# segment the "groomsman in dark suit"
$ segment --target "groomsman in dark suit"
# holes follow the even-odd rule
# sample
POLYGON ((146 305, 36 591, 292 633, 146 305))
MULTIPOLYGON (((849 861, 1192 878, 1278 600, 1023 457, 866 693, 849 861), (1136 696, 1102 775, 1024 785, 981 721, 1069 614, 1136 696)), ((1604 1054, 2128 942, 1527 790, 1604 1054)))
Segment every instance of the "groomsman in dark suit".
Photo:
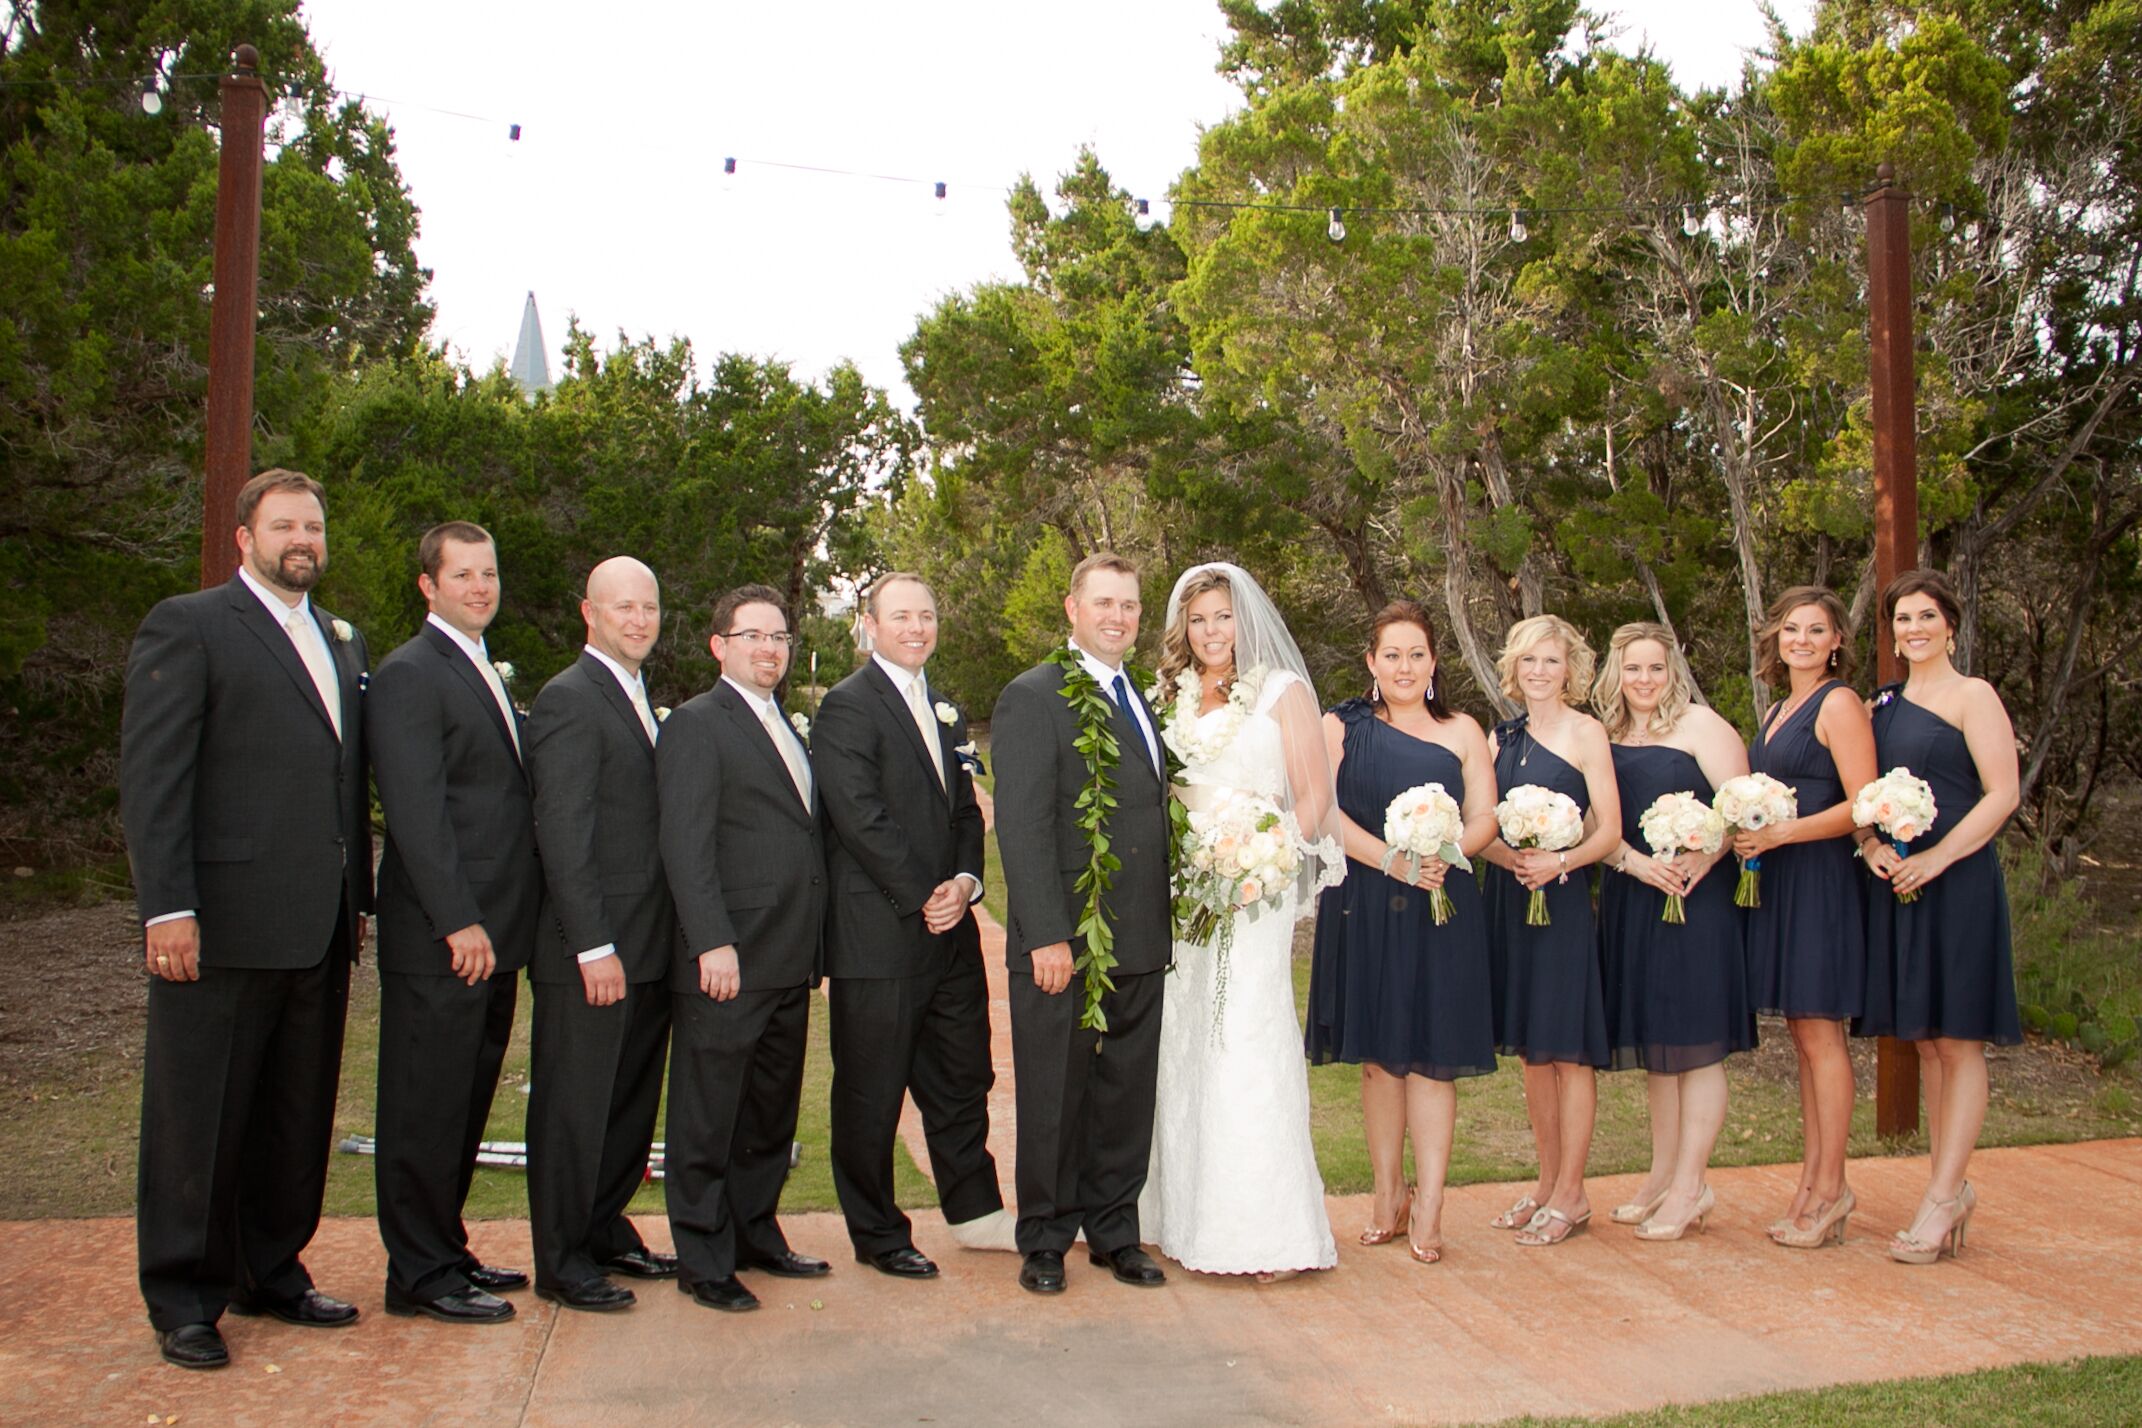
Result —
POLYGON ((664 724, 657 757, 662 859, 685 938, 671 980, 674 1022, 665 1165, 668 1209, 679 1260, 679 1288, 707 1307, 729 1311, 755 1310, 760 1302, 735 1276, 738 1269, 758 1269, 787 1278, 827 1274, 828 1263, 792 1252, 775 1217, 798 1115, 810 990, 819 976, 826 889, 824 825, 805 746, 775 699, 788 667, 792 640, 777 590, 749 584, 721 596, 714 608, 710 647, 723 671, 714 687, 679 707, 664 724))
POLYGON ((874 653, 864 665, 826 694, 813 732, 812 756, 833 831, 827 953, 832 1054, 831 1130, 833 1178, 859 1260, 893 1276, 927 1278, 938 1268, 913 1246, 910 1221, 894 1202, 893 1154, 903 1097, 912 1091, 923 1121, 941 1206, 948 1222, 964 1225, 1004 1211, 995 1163, 987 1147, 987 1097, 993 1082, 986 982, 978 927, 969 907, 981 894, 984 829, 969 770, 957 750, 967 740, 963 717, 930 691, 924 668, 939 639, 934 595, 919 577, 896 571, 872 586, 862 619, 874 653))
POLYGON ((1104 909, 1114 935, 1114 989, 1102 995, 1107 1035, 1081 1027, 1084 981, 1076 970, 1084 896, 1076 888, 1092 854, 1075 806, 1088 777, 1079 720, 1064 697, 1066 670, 1046 662, 1020 675, 1003 689, 993 715, 998 843, 1008 883, 1007 957, 1017 1099, 1018 1246, 1025 1256, 1019 1283, 1034 1293, 1056 1293, 1065 1287, 1064 1255, 1082 1231, 1093 1262, 1134 1286, 1160 1286, 1165 1274, 1142 1248, 1137 1206, 1150 1159, 1164 974, 1172 959, 1167 792, 1157 722, 1123 665, 1136 639, 1141 609, 1136 568, 1117 555, 1097 552, 1075 567, 1065 607, 1078 662, 1110 701, 1110 725, 1120 752, 1113 774, 1115 807, 1100 826, 1120 864, 1104 909))
POLYGON ((659 590, 653 571, 637 560, 619 556, 597 566, 588 577, 581 609, 588 633, 583 655, 543 687, 523 729, 550 907, 529 973, 534 1005, 528 1135, 530 1201, 537 1295, 571 1308, 596 1312, 627 1308, 636 1298, 605 1271, 646 1279, 675 1276, 676 1257, 649 1249, 624 1212, 646 1173, 670 1028, 670 995, 665 982, 680 951, 679 930, 660 858, 656 778, 657 718, 647 696, 641 668, 660 630, 659 590))
POLYGON ((216 1324, 226 1306, 313 1327, 349 1325, 358 1310, 317 1292, 300 1256, 317 1229, 325 1185, 351 966, 361 950, 372 881, 361 710, 367 655, 361 635, 308 600, 328 561, 323 489, 308 476, 278 468, 250 479, 235 503, 239 573, 224 586, 160 601, 138 630, 126 671, 119 792, 150 980, 137 1195, 139 1282, 163 1357, 184 1368, 222 1368, 229 1356, 216 1324))
POLYGON ((543 888, 517 712, 483 641, 501 597, 495 543, 481 527, 457 520, 432 528, 420 542, 418 586, 431 610, 420 632, 383 660, 366 700, 367 734, 387 833, 378 887, 381 1000, 376 1177, 379 1221, 388 1256, 386 1309, 401 1317, 423 1314, 448 1322, 492 1322, 512 1317, 514 1307, 494 1293, 527 1285, 525 1273, 483 1265, 470 1250, 462 1213, 513 1022, 516 973, 531 961, 543 888))

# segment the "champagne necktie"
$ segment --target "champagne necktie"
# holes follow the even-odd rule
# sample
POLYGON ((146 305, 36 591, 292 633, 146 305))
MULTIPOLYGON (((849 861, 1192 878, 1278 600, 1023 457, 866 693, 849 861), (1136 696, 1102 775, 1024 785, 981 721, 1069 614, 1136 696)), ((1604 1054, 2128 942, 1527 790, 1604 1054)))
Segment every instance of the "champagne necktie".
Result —
POLYGON ((798 794, 807 810, 811 806, 810 773, 797 738, 792 731, 784 727, 780 714, 771 701, 753 701, 758 703, 763 723, 787 769, 798 794))
POLYGON ((286 631, 308 672, 325 707, 338 739, 342 737, 342 714, 338 681, 318 630, 302 609, 291 611, 285 623, 286 631))
POLYGON ((946 784, 942 749, 934 716, 928 706, 923 678, 919 674, 909 681, 907 703, 921 735, 941 787, 946 784))

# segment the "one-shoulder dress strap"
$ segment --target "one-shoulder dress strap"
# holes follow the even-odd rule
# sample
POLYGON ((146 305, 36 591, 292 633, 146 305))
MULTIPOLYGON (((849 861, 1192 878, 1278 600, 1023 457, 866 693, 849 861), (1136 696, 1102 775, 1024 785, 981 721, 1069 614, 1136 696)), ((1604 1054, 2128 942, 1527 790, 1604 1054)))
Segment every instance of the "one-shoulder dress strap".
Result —
POLYGON ((1328 712, 1336 716, 1345 727, 1351 727, 1376 720, 1376 716, 1373 705, 1365 698, 1356 697, 1344 700, 1331 707, 1328 712))
POLYGON ((1529 721, 1529 714, 1521 713, 1498 724, 1493 728, 1493 737, 1498 749, 1508 747, 1512 739, 1526 729, 1529 721))

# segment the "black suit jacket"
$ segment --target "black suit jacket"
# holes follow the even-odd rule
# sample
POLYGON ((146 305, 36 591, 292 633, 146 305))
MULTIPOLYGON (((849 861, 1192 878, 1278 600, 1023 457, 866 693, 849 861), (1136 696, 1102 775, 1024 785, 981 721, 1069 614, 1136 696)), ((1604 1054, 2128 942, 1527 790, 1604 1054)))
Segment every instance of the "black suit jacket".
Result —
POLYGON ((970 774, 953 749, 967 738, 964 716, 949 726, 933 717, 932 728, 947 776, 941 785, 920 731, 896 685, 874 658, 826 693, 813 730, 812 759, 832 830, 828 861, 833 893, 829 911, 826 972, 831 977, 899 977, 941 971, 956 942, 952 931, 934 935, 925 928, 920 910, 938 885, 963 871, 982 879, 984 829, 970 774))
MULTIPOLYGON (((1088 779, 1084 756, 1077 751, 1078 723, 1063 695, 1065 671, 1046 662, 1016 677, 1000 694, 991 722, 997 837, 1008 889, 1007 965, 1015 970, 1029 967, 1032 949, 1066 941, 1078 946, 1076 931, 1084 900, 1075 887, 1091 856, 1074 806, 1088 779)), ((1172 949, 1167 792, 1142 735, 1119 711, 1113 718, 1121 756, 1113 775, 1116 808, 1101 827, 1120 863, 1105 910, 1114 934, 1113 952, 1120 970, 1130 974, 1157 971, 1171 964, 1172 949)))
POLYGON ((664 723, 657 751, 661 856, 684 935, 670 984, 681 992, 699 988, 698 956, 727 944, 737 947, 742 990, 757 991, 815 985, 820 973, 826 885, 822 799, 806 810, 779 752, 745 697, 725 682, 678 707, 664 723))
POLYGON ((121 812, 142 920, 191 909, 199 916, 201 961, 210 966, 300 970, 323 958, 343 910, 370 910, 371 846, 366 792, 363 705, 367 651, 360 634, 338 639, 330 613, 311 607, 335 662, 345 734, 339 741, 310 674, 283 630, 239 577, 221 587, 165 599, 144 620, 129 654, 123 709, 120 778, 121 812))
POLYGON ((451 932, 481 922, 493 943, 499 972, 516 971, 529 963, 536 938, 542 891, 530 784, 516 755, 499 704, 472 662, 447 634, 427 621, 417 634, 387 657, 373 676, 366 704, 367 737, 387 833, 378 882, 379 965, 383 971, 450 976, 452 963, 443 939, 451 932))
POLYGON ((666 977, 682 948, 674 907, 661 865, 655 751, 638 714, 610 668, 585 652, 541 690, 524 725, 523 748, 534 791, 534 814, 550 901, 529 974, 536 981, 580 981, 578 953, 614 943, 628 983, 650 983, 666 977))

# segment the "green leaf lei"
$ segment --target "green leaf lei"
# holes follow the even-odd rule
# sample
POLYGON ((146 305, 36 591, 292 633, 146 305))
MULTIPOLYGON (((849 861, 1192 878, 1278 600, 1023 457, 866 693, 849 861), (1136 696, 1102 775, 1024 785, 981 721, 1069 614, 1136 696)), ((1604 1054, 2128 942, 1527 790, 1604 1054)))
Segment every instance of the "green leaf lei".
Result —
MULTIPOLYGON (((1058 666, 1064 673, 1062 693, 1079 727, 1075 746, 1085 761, 1088 777, 1076 801, 1077 823, 1089 847, 1088 863, 1075 885, 1084 900, 1076 930, 1082 945, 1073 969, 1083 976, 1084 1004, 1079 1025, 1106 1034, 1108 1024, 1100 1001, 1114 986, 1110 973, 1117 963, 1113 953, 1114 934, 1104 909, 1120 864, 1102 827, 1116 807, 1114 772, 1122 754, 1111 721, 1116 708, 1114 699, 1085 668, 1078 652, 1065 645, 1046 656, 1045 662, 1058 666)), ((1153 674, 1126 662, 1123 672, 1139 691, 1151 686, 1153 674)))

